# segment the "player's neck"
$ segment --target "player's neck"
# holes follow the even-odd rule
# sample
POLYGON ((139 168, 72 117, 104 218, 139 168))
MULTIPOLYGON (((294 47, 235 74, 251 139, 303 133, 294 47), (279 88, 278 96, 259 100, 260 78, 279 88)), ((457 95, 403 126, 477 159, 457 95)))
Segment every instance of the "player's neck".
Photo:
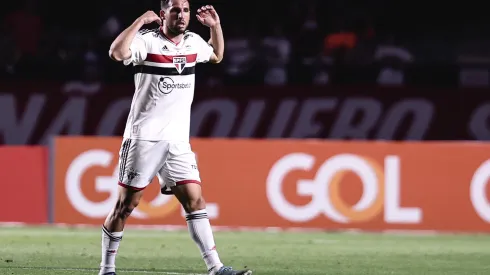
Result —
POLYGON ((163 25, 160 29, 161 33, 169 40, 173 42, 175 44, 179 44, 181 41, 183 37, 183 34, 177 34, 173 32, 168 28, 164 26, 163 25))

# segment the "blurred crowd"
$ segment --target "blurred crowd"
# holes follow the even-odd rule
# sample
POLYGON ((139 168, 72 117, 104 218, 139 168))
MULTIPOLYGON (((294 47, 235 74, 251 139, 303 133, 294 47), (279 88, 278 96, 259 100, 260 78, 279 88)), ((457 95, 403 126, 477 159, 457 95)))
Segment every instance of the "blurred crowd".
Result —
MULTIPOLYGON (((198 1, 191 0, 191 7, 194 12, 200 5, 213 4, 220 15, 225 35, 226 48, 224 61, 221 66, 204 65, 197 75, 198 81, 203 85, 285 85, 308 84, 321 85, 364 84, 398 86, 402 85, 447 86, 472 86, 485 87, 489 86, 490 40, 487 15, 472 13, 471 17, 458 7, 444 7, 459 9, 459 20, 455 21, 451 13, 443 12, 438 13, 426 5, 423 9, 411 2, 377 0, 367 1, 334 0, 272 1, 198 1)), ((130 69, 108 59, 108 49, 113 39, 147 9, 159 10, 159 0, 110 0, 102 1, 88 0, 79 2, 55 0, 28 0, 24 1, 3 1, 1 10, 2 26, 0 37, 0 76, 3 81, 22 80, 64 81, 66 92, 83 89, 87 93, 96 93, 102 83, 133 81, 130 69)), ((208 39, 207 30, 194 19, 189 28, 208 39)), ((153 25, 147 28, 157 28, 153 25)))

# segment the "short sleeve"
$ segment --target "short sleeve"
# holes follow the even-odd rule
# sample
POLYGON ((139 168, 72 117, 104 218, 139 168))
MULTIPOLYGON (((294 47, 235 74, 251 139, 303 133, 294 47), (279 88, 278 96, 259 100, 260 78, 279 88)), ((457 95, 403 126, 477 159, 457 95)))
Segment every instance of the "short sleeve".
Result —
POLYGON ((146 42, 142 34, 138 33, 133 40, 130 46, 131 53, 131 57, 128 59, 123 61, 124 65, 128 65, 132 63, 136 64, 140 64, 141 63, 146 59, 147 55, 147 49, 146 42))
POLYGON ((197 51, 198 49, 197 58, 197 62, 200 63, 205 63, 209 61, 214 51, 213 47, 205 41, 202 37, 198 36, 197 35, 196 41, 197 39, 197 51))

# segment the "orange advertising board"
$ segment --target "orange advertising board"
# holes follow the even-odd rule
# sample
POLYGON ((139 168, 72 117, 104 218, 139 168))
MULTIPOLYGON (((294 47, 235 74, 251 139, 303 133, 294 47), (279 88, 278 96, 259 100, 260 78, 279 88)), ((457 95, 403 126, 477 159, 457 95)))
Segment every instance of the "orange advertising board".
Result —
MULTIPOLYGON (((428 230, 482 232, 490 230, 490 144, 483 143, 433 142, 418 143, 287 140, 193 139, 191 143, 197 156, 204 194, 213 226, 341 229, 354 228, 366 230, 428 230)), ((58 223, 79 224, 101 224, 115 202, 117 191, 117 164, 121 138, 63 137, 55 140, 54 171, 55 202, 54 221, 58 223)), ((145 191, 144 199, 128 223, 146 225, 185 225, 181 208, 174 197, 159 195, 159 184, 152 184, 145 191)))

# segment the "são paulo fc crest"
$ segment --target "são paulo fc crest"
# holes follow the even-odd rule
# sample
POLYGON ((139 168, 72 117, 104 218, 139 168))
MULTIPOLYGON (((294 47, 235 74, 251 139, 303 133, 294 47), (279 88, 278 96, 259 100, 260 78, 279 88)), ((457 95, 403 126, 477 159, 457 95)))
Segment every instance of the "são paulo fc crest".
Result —
POLYGON ((185 56, 183 57, 173 57, 173 64, 174 64, 176 68, 179 73, 180 74, 181 74, 186 66, 187 62, 187 58, 185 56))

